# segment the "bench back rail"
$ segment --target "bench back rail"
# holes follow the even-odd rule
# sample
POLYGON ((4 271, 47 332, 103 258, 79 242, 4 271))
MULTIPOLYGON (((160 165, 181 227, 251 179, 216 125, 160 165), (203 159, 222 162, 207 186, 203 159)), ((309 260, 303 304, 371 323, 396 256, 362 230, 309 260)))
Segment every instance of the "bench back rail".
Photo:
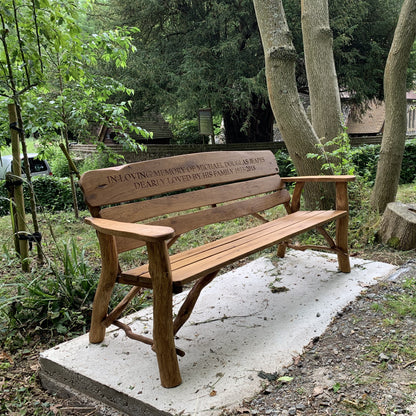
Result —
MULTIPOLYGON (((168 226, 175 229, 175 240, 182 234, 200 227, 249 215, 254 215, 278 205, 290 203, 290 196, 278 174, 278 168, 272 152, 256 152, 255 157, 252 152, 233 152, 232 158, 222 152, 171 157, 162 169, 159 160, 140 162, 122 167, 110 168, 87 172, 81 179, 80 184, 86 197, 86 201, 93 216, 117 221, 138 222, 145 222, 149 224, 168 226), (191 213, 186 211, 201 209, 191 213), (158 194, 163 196, 155 198, 158 194)), ((116 236, 117 253, 128 251, 143 246, 146 242, 116 236)))

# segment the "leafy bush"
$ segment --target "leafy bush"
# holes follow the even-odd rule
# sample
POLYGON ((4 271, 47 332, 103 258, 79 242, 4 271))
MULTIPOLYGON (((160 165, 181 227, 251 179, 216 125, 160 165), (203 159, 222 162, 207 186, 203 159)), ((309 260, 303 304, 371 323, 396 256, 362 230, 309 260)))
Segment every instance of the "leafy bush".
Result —
MULTIPOLYGON (((359 147, 351 148, 349 157, 350 157, 354 166, 356 175, 360 176, 369 187, 374 186, 381 145, 364 145, 359 147)), ((416 139, 406 141, 400 177, 400 184, 413 183, 416 179, 416 171, 414 167, 416 166, 416 139)), ((278 164, 281 176, 292 176, 296 174, 296 171, 290 157, 286 151, 282 150, 275 154, 276 159, 278 164)))
POLYGON ((415 168, 416 164, 416 139, 413 139, 406 142, 403 158, 402 167, 400 177, 400 184, 413 183, 416 179, 416 172, 415 168))
POLYGON ((279 168, 279 172, 280 176, 285 177, 295 176, 296 175, 296 171, 293 163, 290 157, 287 152, 288 151, 281 150, 275 153, 275 155, 276 161, 279 168))
MULTIPOLYGON (((38 176, 32 178, 32 183, 38 208, 50 211, 72 210, 73 202, 71 187, 69 178, 59 178, 52 176, 38 176)), ((0 216, 8 215, 10 212, 10 203, 5 181, 0 181, 0 216)), ((80 210, 86 208, 81 190, 76 185, 78 202, 80 210)), ((27 182, 24 182, 25 205, 29 211, 30 206, 28 198, 28 186, 27 182)))
POLYGON ((368 186, 372 187, 374 184, 377 169, 377 165, 379 158, 380 149, 380 145, 365 145, 353 149, 351 156, 352 157, 352 161, 356 169, 355 170, 356 174, 363 178, 368 185, 368 186))
POLYGON ((191 120, 181 119, 174 117, 170 116, 168 119, 173 135, 173 142, 177 144, 199 144, 203 143, 203 137, 199 133, 199 128, 197 119, 191 120))
POLYGON ((49 149, 47 156, 48 161, 52 172, 55 177, 59 177, 61 178, 65 177, 69 177, 70 173, 70 168, 69 170, 68 162, 65 156, 58 146, 57 148, 49 149))
MULTIPOLYGON (((1 286, 2 300, 0 310, 2 324, 0 328, 0 339, 12 343, 11 347, 19 347, 19 337, 14 337, 16 333, 28 335, 32 332, 43 330, 55 331, 60 334, 68 335, 72 331, 82 331, 90 321, 90 308, 98 279, 97 272, 91 268, 86 260, 84 251, 78 248, 74 240, 64 244, 62 248, 58 248, 58 253, 62 270, 58 270, 58 263, 50 263, 48 267, 44 267, 40 270, 36 270, 29 274, 19 274, 11 283, 5 283, 1 286)), ((20 342, 24 344, 25 340, 21 335, 20 342)))
MULTIPOLYGON (((356 167, 356 173, 364 178, 366 182, 369 186, 373 186, 376 176, 377 166, 381 145, 364 145, 352 150, 352 158, 353 162, 356 167)), ((416 139, 406 141, 402 164, 400 176, 400 184, 413 183, 416 179, 416 172, 414 167, 416 166, 416 139)))
MULTIPOLYGON (((90 324, 91 318, 91 307, 99 277, 99 269, 94 267, 88 262, 85 250, 79 246, 79 242, 71 239, 66 242, 58 244, 54 248, 55 259, 47 264, 34 268, 30 274, 19 273, 11 279, 0 280, 0 343, 11 350, 21 348, 32 336, 47 333, 53 337, 60 336, 66 338, 81 333, 85 333, 90 324)), ((149 291, 145 290, 141 295, 136 297, 127 310, 128 314, 149 305, 149 291)), ((131 287, 119 284, 114 290, 114 295, 110 303, 110 309, 114 308, 124 297, 131 287)), ((3 262, 12 267, 13 260, 5 244, 3 250, 3 262)), ((19 260, 14 256, 14 262, 19 260)))

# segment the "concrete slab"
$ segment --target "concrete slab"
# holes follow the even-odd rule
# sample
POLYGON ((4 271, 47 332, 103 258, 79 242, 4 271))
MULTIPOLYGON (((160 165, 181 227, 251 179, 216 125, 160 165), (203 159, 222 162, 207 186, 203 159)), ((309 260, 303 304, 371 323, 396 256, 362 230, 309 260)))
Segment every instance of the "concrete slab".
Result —
MULTIPOLYGON (((285 259, 272 262, 269 257, 262 257, 242 267, 217 277, 203 292, 189 321, 178 334, 177 346, 187 352, 180 362, 183 384, 173 389, 165 389, 160 386, 155 355, 148 346, 127 338, 123 332, 114 327, 109 328, 104 342, 99 345, 90 345, 86 334, 42 353, 40 358, 42 382, 50 390, 62 390, 80 392, 117 410, 117 414, 140 415, 218 415, 222 409, 235 406, 261 391, 263 381, 258 375, 259 371, 274 373, 291 362, 313 338, 320 335, 326 328, 335 314, 356 298, 364 288, 389 275, 396 268, 392 265, 352 258, 352 273, 346 274, 337 272, 337 261, 334 255, 312 252, 289 251, 285 259)), ((150 311, 146 309, 125 318, 136 332, 151 332, 152 322, 150 311)), ((185 294, 175 296, 175 304, 177 309, 185 294)))

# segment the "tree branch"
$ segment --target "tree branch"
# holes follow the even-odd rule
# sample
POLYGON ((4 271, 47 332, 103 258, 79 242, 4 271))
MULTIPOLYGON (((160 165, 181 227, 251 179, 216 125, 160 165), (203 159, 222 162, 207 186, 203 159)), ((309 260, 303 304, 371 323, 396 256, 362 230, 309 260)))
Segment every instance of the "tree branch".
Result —
POLYGON ((15 0, 13 0, 13 9, 15 22, 16 34, 18 41, 21 55, 23 63, 24 63, 24 68, 28 84, 30 84, 30 75, 28 70, 28 66, 26 61, 24 52, 22 47, 23 43, 20 34, 20 30, 18 22, 17 11, 16 3, 15 0))

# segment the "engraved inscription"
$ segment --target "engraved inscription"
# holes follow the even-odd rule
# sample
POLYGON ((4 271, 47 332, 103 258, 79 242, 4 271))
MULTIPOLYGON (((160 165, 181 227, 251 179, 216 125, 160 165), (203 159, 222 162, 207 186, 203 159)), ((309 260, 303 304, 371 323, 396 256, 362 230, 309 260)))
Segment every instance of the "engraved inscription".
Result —
POLYGON ((180 183, 184 183, 206 179, 217 177, 225 177, 234 174, 255 171, 258 164, 264 163, 265 160, 262 156, 261 158, 239 159, 215 163, 204 163, 165 169, 161 169, 131 172, 107 176, 107 180, 109 184, 117 184, 127 182, 131 182, 136 189, 144 189, 180 183))

